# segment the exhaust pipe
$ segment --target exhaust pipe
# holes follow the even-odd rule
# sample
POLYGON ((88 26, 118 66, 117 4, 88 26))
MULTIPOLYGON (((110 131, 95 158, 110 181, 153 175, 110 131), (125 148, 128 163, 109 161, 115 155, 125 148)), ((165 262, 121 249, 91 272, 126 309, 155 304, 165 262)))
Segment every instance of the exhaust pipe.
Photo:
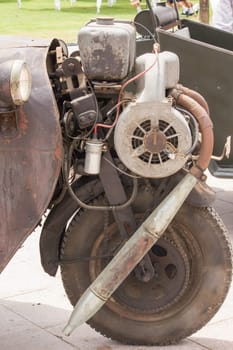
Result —
POLYGON ((206 101, 202 95, 196 91, 188 88, 180 84, 177 84, 176 87, 176 89, 180 91, 184 94, 190 97, 197 102, 201 106, 204 108, 208 115, 210 114, 209 107, 206 101))
POLYGON ((176 101, 176 103, 180 105, 186 109, 193 114, 199 124, 199 128, 202 136, 201 146, 198 159, 196 163, 190 171, 194 175, 200 179, 202 179, 203 173, 208 166, 213 152, 214 142, 213 128, 213 124, 207 111, 205 107, 201 106, 196 100, 189 96, 173 88, 171 95, 176 101))
POLYGON ((188 173, 172 191, 150 215, 136 231, 90 286, 80 298, 73 311, 67 325, 63 331, 66 336, 70 335, 74 329, 91 318, 107 301, 113 293, 125 279, 151 248, 160 238, 180 208, 191 191, 198 181, 197 178, 190 173, 188 173))

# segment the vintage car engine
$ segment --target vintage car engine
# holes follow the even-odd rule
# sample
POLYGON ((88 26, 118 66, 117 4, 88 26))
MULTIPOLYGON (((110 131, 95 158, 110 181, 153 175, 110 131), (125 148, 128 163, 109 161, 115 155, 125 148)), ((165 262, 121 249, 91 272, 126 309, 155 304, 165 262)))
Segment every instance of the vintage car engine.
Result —
POLYGON ((115 21, 111 18, 103 18, 92 21, 80 30, 78 37, 79 53, 61 61, 60 68, 56 71, 62 84, 61 90, 62 102, 66 97, 70 100, 66 106, 64 114, 64 101, 63 103, 63 128, 68 139, 84 139, 78 145, 80 154, 84 156, 84 174, 98 174, 100 170, 101 158, 104 150, 109 149, 109 145, 113 146, 118 157, 128 171, 143 177, 154 178, 161 178, 169 176, 177 172, 184 167, 197 143, 198 137, 198 128, 194 117, 187 111, 174 104, 174 100, 170 95, 170 91, 177 86, 179 79, 179 60, 176 54, 169 52, 146 53, 136 58, 136 33, 134 25, 129 22, 115 21))
POLYGON ((175 173, 183 167, 187 160, 193 139, 189 123, 183 113, 173 107, 167 93, 171 89, 175 87, 179 79, 179 60, 175 54, 168 52, 159 53, 154 66, 155 58, 154 53, 141 55, 135 60, 135 30, 131 23, 114 22, 112 18, 97 20, 80 30, 79 38, 80 55, 84 70, 88 78, 92 80, 113 82, 125 79, 134 70, 136 75, 140 75, 142 71, 148 71, 136 80, 136 89, 133 101, 126 106, 121 113, 115 126, 114 143, 116 151, 120 159, 129 170, 141 176, 153 178, 165 177, 175 173))

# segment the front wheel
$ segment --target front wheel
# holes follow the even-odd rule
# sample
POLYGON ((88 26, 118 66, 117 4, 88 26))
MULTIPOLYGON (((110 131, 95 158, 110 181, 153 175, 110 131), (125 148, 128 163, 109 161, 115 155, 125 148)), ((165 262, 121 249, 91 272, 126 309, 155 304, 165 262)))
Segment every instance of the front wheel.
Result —
MULTIPOLYGON (((185 203, 157 244, 153 246, 149 253, 154 269, 154 277, 148 282, 143 282, 134 271, 126 279, 102 308, 88 323, 99 332, 106 336, 124 343, 140 345, 162 345, 174 343, 190 335, 202 327, 212 318, 223 302, 230 286, 232 265, 231 252, 223 224, 212 208, 194 208, 185 203)), ((72 221, 63 239, 61 251, 61 271, 64 287, 73 306, 82 294, 103 269, 118 250, 122 242, 115 223, 112 217, 106 229, 105 213, 81 210, 72 221)), ((136 214, 138 220, 140 220, 140 214, 136 214)))

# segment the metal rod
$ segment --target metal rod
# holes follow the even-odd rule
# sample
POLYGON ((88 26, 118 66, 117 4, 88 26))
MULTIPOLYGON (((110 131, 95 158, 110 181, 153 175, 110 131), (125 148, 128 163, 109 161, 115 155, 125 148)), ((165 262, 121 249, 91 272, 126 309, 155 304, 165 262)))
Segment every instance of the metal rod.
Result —
POLYGON ((81 297, 75 306, 67 325, 63 331, 64 334, 68 336, 77 327, 91 318, 106 302, 114 292, 162 235, 174 217, 197 182, 197 178, 190 173, 188 173, 154 211, 150 215, 136 231, 115 256, 81 297))

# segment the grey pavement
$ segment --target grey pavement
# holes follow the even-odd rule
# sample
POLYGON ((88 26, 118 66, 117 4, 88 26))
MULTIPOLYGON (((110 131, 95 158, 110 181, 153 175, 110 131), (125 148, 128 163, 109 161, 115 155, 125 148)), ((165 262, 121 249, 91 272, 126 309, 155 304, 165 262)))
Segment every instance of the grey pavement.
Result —
MULTIPOLYGON (((68 319, 72 309, 65 295, 59 274, 54 278, 50 277, 44 273, 40 265, 38 242, 39 238, 39 229, 30 236, 17 253, 0 276, 0 350, 70 350, 74 349, 85 350, 126 350, 130 349, 145 350, 153 349, 160 350, 229 350, 233 350, 233 287, 231 288, 227 298, 221 308, 212 320, 202 329, 177 345, 158 347, 129 346, 120 344, 105 338, 93 330, 86 324, 80 327, 69 337, 62 337, 62 330, 68 319)), ((226 225, 233 241, 233 180, 218 179, 208 176, 208 182, 215 190, 217 194, 215 206, 226 225)))

